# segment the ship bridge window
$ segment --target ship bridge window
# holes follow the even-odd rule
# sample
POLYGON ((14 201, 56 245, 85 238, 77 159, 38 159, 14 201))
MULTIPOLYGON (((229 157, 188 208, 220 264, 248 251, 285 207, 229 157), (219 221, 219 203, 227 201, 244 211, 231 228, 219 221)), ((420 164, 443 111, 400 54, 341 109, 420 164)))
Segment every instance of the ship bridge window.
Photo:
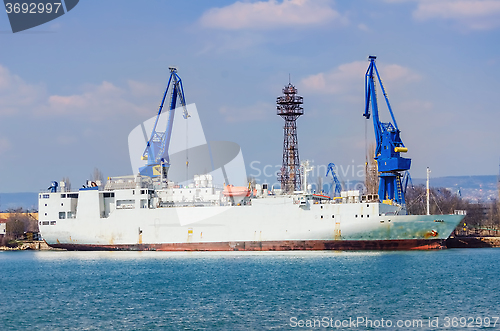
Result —
POLYGON ((56 221, 50 221, 50 225, 56 225, 56 221))
POLYGON ((42 197, 44 199, 46 199, 50 197, 50 195, 48 194, 43 194, 42 197))
POLYGON ((70 198, 78 198, 78 193, 74 193, 70 194, 67 194, 67 197, 70 198))
POLYGON ((107 198, 114 197, 114 192, 106 192, 103 194, 104 198, 107 198))
POLYGON ((49 225, 49 221, 44 221, 43 220, 42 225, 49 225))
POLYGON ((134 209, 135 207, 135 200, 129 199, 131 200, 117 200, 116 203, 116 208, 119 209, 134 209))
POLYGON ((61 194, 61 198, 66 198, 66 194, 61 194))
POLYGON ((65 219, 66 217, 66 213, 64 212, 59 212, 59 219, 65 219))

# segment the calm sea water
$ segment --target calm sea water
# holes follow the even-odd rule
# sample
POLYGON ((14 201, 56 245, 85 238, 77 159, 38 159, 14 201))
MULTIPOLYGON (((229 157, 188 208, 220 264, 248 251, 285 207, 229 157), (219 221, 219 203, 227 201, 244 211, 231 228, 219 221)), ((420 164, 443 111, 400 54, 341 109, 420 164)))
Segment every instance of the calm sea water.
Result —
POLYGON ((436 329, 436 321, 440 329, 460 329, 465 325, 470 330, 486 328, 500 329, 500 319, 494 326, 495 318, 500 316, 500 249, 451 249, 440 251, 404 252, 350 252, 180 253, 158 252, 98 252, 32 251, 0 252, 0 330, 249 330, 372 329, 429 330, 436 329))

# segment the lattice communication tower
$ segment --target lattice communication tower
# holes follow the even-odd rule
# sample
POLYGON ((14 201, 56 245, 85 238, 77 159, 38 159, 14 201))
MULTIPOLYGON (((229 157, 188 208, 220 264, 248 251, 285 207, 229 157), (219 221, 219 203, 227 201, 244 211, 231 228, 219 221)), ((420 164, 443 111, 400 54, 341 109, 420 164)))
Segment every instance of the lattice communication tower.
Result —
POLYGON ((282 89, 284 95, 277 97, 277 114, 285 120, 283 150, 283 158, 281 171, 278 178, 281 184, 281 187, 284 193, 291 193, 296 190, 300 190, 301 186, 301 178, 299 157, 296 122, 299 116, 303 115, 304 111, 301 105, 303 104, 303 96, 296 95, 297 89, 290 83, 282 89))

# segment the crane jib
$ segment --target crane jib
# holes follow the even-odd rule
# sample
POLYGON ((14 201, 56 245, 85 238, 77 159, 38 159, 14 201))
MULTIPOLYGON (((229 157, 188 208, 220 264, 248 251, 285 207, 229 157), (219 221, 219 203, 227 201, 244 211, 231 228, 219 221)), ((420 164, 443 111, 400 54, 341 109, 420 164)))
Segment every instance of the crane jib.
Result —
POLYGON ((147 160, 147 164, 139 169, 140 174, 145 176, 156 177, 160 175, 166 176, 170 161, 168 152, 169 148, 175 112, 178 102, 183 108, 183 116, 186 120, 189 116, 187 110, 183 88, 181 79, 177 74, 177 69, 171 66, 170 71, 170 76, 161 102, 158 111, 149 141, 147 142, 145 150, 141 159, 147 160), (158 125, 167 94, 170 98, 170 104, 167 125, 165 131, 158 131, 158 125), (161 171, 157 170, 161 168, 161 171))

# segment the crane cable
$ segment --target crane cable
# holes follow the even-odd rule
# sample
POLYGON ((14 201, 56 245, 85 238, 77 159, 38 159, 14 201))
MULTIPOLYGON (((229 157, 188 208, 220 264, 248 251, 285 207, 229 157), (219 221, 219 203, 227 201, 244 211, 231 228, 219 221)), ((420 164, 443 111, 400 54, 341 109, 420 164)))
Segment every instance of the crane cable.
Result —
POLYGON ((188 169, 189 164, 188 151, 189 147, 188 142, 189 133, 188 128, 188 121, 189 117, 187 118, 186 119, 186 149, 185 147, 186 153, 186 181, 189 180, 189 176, 188 169))
MULTIPOLYGON (((364 121, 365 123, 365 186, 368 186, 368 180, 369 176, 368 171, 368 153, 367 134, 367 122, 369 121, 364 121)), ((368 192, 368 187, 366 187, 367 189, 368 192)))

